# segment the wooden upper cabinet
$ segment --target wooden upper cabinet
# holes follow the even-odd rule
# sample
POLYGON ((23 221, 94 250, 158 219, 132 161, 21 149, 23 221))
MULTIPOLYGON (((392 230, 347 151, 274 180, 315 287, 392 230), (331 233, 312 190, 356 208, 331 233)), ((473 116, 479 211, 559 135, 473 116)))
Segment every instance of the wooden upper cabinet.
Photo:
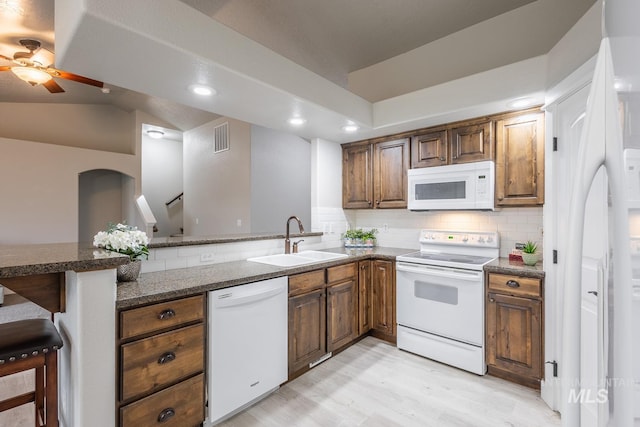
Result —
POLYGON ((411 167, 416 168, 446 165, 448 161, 448 141, 446 128, 422 134, 411 137, 411 167))
POLYGON ((375 208, 407 208, 407 171, 409 167, 409 139, 404 139, 382 142, 374 145, 374 164, 373 173, 375 208))
POLYGON ((343 147, 343 208, 359 209, 372 207, 373 199, 372 176, 372 170, 373 166, 372 157, 373 150, 371 144, 359 145, 343 147))
POLYGON ((451 128, 450 133, 451 136, 450 147, 451 158, 449 163, 453 164, 473 162, 487 160, 491 160, 493 157, 494 146, 491 133, 491 122, 487 121, 482 123, 465 125, 463 124, 451 128))
POLYGON ((515 206, 540 205, 544 203, 544 117, 543 113, 530 113, 521 115, 503 118, 496 122, 496 203, 499 206, 515 206))
POLYGON ((407 173, 410 163, 409 138, 366 144, 347 145, 343 147, 343 208, 349 209, 383 208, 407 208, 407 173))

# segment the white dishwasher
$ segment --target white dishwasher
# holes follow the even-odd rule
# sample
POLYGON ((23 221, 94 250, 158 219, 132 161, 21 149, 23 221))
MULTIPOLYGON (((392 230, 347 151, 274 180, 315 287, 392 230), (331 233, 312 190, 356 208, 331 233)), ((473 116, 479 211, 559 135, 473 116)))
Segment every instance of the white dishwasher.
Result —
POLYGON ((287 309, 288 277, 280 277, 267 280, 209 292, 209 305, 208 382, 208 425, 219 423, 252 404, 276 389, 287 380, 287 334, 288 320, 287 309))

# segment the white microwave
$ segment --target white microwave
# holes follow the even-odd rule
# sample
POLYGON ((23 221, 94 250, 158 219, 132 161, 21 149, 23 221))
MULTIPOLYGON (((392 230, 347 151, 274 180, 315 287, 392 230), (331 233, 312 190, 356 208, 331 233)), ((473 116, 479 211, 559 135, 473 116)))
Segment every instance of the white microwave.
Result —
POLYGON ((495 165, 493 161, 484 161, 479 162, 413 169, 408 170, 408 210, 495 210, 494 198, 495 184, 495 165))

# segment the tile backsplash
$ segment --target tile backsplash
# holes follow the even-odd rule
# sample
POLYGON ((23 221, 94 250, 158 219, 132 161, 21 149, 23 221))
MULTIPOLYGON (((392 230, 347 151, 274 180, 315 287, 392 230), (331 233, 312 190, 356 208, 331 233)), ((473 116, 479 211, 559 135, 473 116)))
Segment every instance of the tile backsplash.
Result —
MULTIPOLYGON (((524 242, 530 239, 538 244, 541 255, 543 234, 542 226, 543 222, 542 207, 530 208, 505 208, 496 212, 474 211, 439 211, 417 212, 396 209, 382 210, 343 210, 349 228, 378 228, 378 244, 382 246, 408 248, 418 248, 418 237, 420 229, 435 229, 457 231, 497 231, 500 235, 500 256, 507 257, 517 242, 524 242)), ((334 211, 332 218, 336 221, 337 216, 334 211)), ((321 221, 323 215, 319 215, 321 221)))

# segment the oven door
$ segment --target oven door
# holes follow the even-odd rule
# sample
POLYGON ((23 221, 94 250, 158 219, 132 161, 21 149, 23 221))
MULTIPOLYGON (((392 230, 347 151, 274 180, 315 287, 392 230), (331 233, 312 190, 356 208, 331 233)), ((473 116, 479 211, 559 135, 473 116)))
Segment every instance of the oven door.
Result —
POLYGON ((484 277, 482 271, 476 271, 400 262, 396 263, 397 323, 400 325, 482 347, 484 340, 484 277))

